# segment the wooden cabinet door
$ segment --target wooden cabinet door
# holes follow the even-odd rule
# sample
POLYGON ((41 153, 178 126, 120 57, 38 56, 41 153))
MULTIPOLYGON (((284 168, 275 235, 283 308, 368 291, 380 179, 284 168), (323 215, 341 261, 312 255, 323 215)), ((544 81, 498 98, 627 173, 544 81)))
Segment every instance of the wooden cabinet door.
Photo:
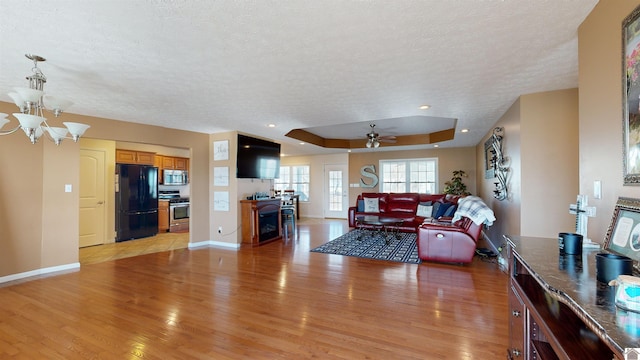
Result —
POLYGON ((136 164, 149 165, 154 165, 155 157, 155 153, 149 152, 143 152, 130 150, 116 149, 116 163, 136 164))
POLYGON ((527 357, 525 345, 527 343, 526 322, 525 320, 526 310, 524 303, 516 291, 514 281, 510 279, 508 296, 509 304, 509 330, 510 336, 508 353, 511 359, 526 359, 527 357))
POLYGON ((136 151, 137 159, 137 164, 152 165, 154 165, 155 161, 155 153, 146 152, 142 152, 138 151, 137 153, 136 151))
POLYGON ((127 150, 123 150, 117 149, 116 152, 116 163, 136 164, 137 158, 136 153, 135 151, 127 150))
POLYGON ((180 170, 188 170, 188 159, 186 158, 181 158, 177 157, 175 158, 174 159, 174 163, 175 169, 180 170))
POLYGON ((156 154, 154 158, 154 166, 158 168, 159 172, 160 173, 162 169, 163 156, 159 155, 156 154))
POLYGON ((164 156, 163 155, 162 168, 165 169, 175 169, 174 157, 164 156))
POLYGON ((167 232, 169 229, 169 201, 159 201, 158 204, 159 204, 158 219, 158 228, 159 232, 167 232))

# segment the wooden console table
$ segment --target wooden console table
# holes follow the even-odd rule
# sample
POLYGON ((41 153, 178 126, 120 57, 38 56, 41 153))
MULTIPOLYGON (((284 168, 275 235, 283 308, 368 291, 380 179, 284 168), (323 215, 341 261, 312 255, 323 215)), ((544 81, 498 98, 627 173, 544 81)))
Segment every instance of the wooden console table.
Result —
POLYGON ((241 200, 241 219, 242 243, 254 246, 262 245, 282 238, 281 231, 281 217, 280 213, 281 199, 265 199, 263 200, 241 200))
POLYGON ((617 309, 614 302, 615 289, 595 279, 595 255, 600 251, 596 249, 584 249, 582 256, 572 255, 559 256, 558 239, 507 236, 510 279, 509 286, 509 321, 510 333, 508 359, 624 359, 625 348, 640 348, 640 314, 617 309))

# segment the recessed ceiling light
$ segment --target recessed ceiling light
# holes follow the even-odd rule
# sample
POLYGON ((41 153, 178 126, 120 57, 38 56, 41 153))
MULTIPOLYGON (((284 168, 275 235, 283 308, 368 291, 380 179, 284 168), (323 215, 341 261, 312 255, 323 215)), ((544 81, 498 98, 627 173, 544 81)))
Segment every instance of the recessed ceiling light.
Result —
POLYGON ((462 133, 466 133, 469 132, 469 129, 462 129, 461 131, 462 133))
POLYGON ((273 128, 277 126, 276 125, 272 123, 271 123, 267 125, 269 128, 273 128))
POLYGON ((421 105, 419 108, 419 109, 424 110, 426 110, 430 108, 432 106, 428 105, 424 104, 426 105, 421 105))
POLYGON ((434 148, 438 148, 439 146, 440 145, 436 144, 435 143, 434 148))
POLYGON ((301 145, 305 145, 305 143, 303 142, 298 143, 301 145))

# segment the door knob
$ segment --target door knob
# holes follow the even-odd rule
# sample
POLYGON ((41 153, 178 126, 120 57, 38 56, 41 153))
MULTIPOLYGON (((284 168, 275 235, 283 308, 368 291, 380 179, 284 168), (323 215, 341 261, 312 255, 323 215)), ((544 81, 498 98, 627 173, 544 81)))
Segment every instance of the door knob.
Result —
POLYGON ((100 205, 104 204, 104 201, 98 201, 98 203, 96 204, 100 205))

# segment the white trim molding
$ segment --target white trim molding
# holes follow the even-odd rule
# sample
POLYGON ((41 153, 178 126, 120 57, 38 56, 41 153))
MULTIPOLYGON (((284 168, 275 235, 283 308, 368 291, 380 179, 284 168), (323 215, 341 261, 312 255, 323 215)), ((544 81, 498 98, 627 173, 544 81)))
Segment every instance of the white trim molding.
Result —
POLYGON ((80 268, 80 262, 74 263, 45 268, 33 270, 21 273, 4 276, 0 278, 0 283, 3 283, 27 278, 35 276, 71 270, 76 270, 80 268))
POLYGON ((211 240, 207 240, 209 241, 204 241, 193 243, 189 243, 187 248, 192 249, 207 246, 221 247, 236 250, 240 248, 240 244, 234 243, 223 242, 211 240))

